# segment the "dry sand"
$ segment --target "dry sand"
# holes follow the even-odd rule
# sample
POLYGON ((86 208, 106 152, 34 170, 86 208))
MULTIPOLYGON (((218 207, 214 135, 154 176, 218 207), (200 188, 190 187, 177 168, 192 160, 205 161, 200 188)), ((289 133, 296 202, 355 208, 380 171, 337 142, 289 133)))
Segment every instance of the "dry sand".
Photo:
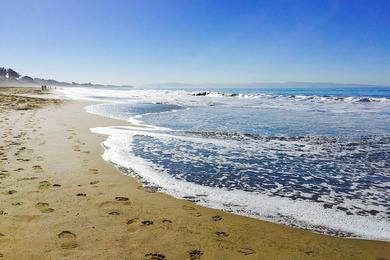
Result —
POLYGON ((70 101, 60 101, 14 96, 15 93, 30 92, 34 90, 0 89, 0 258, 9 259, 56 259, 60 258, 103 259, 390 259, 390 243, 384 242, 337 238, 231 214, 198 206, 186 201, 176 199, 164 194, 147 191, 132 177, 125 176, 114 167, 101 158, 103 150, 101 143, 106 137, 89 132, 90 127, 117 125, 124 125, 120 122, 86 113, 82 108, 89 103, 70 101))

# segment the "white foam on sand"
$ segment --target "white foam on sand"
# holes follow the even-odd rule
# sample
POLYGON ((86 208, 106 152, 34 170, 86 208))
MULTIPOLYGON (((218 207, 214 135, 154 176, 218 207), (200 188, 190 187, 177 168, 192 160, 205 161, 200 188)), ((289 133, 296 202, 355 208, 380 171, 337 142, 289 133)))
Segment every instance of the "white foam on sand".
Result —
POLYGON ((141 134, 138 130, 134 132, 122 127, 100 127, 91 129, 92 132, 101 134, 108 135, 107 140, 103 143, 105 150, 102 158, 118 166, 134 171, 134 175, 140 178, 143 182, 157 186, 164 192, 178 198, 195 197, 198 204, 260 219, 297 226, 314 230, 324 230, 324 234, 329 230, 333 230, 361 238, 379 240, 390 241, 390 225, 387 221, 375 219, 369 216, 347 215, 345 213, 331 209, 325 208, 320 204, 308 201, 295 200, 279 197, 273 197, 262 194, 237 190, 230 190, 199 185, 182 180, 176 179, 144 159, 134 156, 131 145, 134 135, 141 134))

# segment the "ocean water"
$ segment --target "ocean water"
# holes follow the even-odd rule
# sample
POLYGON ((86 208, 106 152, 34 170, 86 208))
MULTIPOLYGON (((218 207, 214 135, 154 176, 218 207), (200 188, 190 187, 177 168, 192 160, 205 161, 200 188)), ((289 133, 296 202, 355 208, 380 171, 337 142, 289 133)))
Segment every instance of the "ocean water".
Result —
POLYGON ((145 186, 206 206, 270 221, 299 227, 326 234, 390 241, 390 88, 376 87, 337 88, 333 87, 275 88, 224 88, 205 87, 193 89, 189 88, 143 89, 121 89, 63 88, 59 91, 68 98, 102 101, 85 109, 89 112, 130 122, 131 126, 123 125, 91 129, 90 131, 107 135, 103 157, 119 167, 124 173, 137 177, 145 186))

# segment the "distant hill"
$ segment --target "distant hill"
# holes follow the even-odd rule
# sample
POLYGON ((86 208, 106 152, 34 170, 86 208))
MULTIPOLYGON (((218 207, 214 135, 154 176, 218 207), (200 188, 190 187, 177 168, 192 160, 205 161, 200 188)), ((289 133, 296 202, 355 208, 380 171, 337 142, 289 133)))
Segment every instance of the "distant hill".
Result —
POLYGON ((17 72, 10 68, 0 67, 0 86, 39 86, 43 85, 52 86, 77 87, 111 87, 115 86, 116 87, 133 87, 128 85, 119 86, 111 85, 96 84, 90 83, 62 82, 51 79, 33 78, 29 76, 22 76, 17 72))

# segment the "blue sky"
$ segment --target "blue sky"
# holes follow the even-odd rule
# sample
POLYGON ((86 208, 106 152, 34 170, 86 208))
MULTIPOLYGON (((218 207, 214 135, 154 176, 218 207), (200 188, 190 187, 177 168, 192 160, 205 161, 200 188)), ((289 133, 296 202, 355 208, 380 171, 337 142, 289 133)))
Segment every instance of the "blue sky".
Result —
POLYGON ((173 82, 200 83, 211 82, 225 83, 246 82, 274 82, 297 81, 377 84, 390 86, 390 1, 364 0, 293 0, 265 1, 171 0, 112 1, 84 0, 2 0, 0 12, 0 66, 11 67, 25 75, 69 81, 120 84, 135 84, 173 82))

